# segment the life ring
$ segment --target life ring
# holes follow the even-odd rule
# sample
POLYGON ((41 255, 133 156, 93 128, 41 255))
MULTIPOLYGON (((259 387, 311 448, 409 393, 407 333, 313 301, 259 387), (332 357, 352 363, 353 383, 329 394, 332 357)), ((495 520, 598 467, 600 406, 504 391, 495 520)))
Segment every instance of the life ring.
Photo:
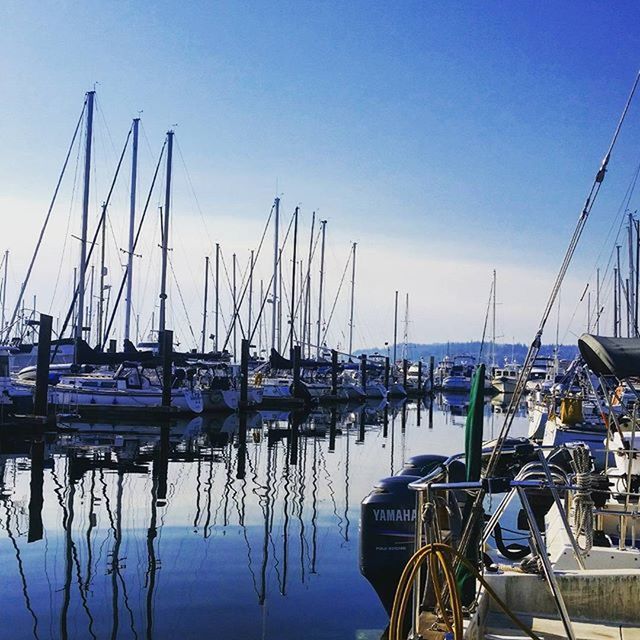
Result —
POLYGON ((256 386, 260 386, 262 385, 263 377, 262 373, 256 373, 254 377, 254 385, 256 386))

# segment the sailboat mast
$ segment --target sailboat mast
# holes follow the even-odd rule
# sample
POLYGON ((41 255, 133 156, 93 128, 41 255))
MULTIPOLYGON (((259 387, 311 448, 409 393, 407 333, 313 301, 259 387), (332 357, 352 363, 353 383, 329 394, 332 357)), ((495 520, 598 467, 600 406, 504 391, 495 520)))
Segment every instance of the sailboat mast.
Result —
POLYGON ((5 328, 6 318, 6 305, 7 285, 8 269, 9 251, 5 249, 4 260, 4 270, 2 286, 2 304, 1 315, 0 336, 2 336, 5 328))
POLYGON ((253 293, 253 283, 254 261, 254 250, 251 250, 250 259, 249 283, 248 300, 248 334, 250 337, 252 330, 252 315, 253 293))
POLYGON ((405 307, 404 326, 403 341, 402 360, 408 359, 408 341, 409 303, 409 295, 407 291, 405 299, 405 307))
POLYGON ((634 301, 636 293, 634 289, 634 265, 633 228, 634 226, 632 213, 628 213, 628 220, 629 224, 628 229, 628 267, 629 271, 627 303, 627 315, 629 328, 628 335, 630 337, 635 334, 635 330, 631 330, 634 325, 633 310, 636 307, 634 301))
POLYGON ((106 233, 106 204, 103 204, 101 236, 101 253, 99 281, 99 297, 98 320, 98 336, 97 345, 101 345, 103 342, 104 305, 105 269, 105 255, 106 233))
POLYGON ((325 242, 326 226, 327 220, 322 220, 321 223, 322 228, 321 233, 321 254, 320 269, 319 286, 318 309, 317 334, 316 347, 316 356, 318 360, 320 356, 322 320, 323 294, 324 274, 325 246, 325 242))
POLYGON ((494 268, 493 273, 493 290, 492 313, 492 356, 491 360, 492 368, 495 368, 496 364, 496 271, 494 268))
POLYGON ((297 254, 298 217, 299 213, 299 208, 297 205, 294 212, 294 225, 293 248, 292 279, 290 298, 290 328, 289 332, 290 338, 289 346, 293 350, 295 335, 295 300, 296 278, 297 254))
POLYGON ((93 130, 93 115, 95 91, 90 91, 86 93, 87 105, 86 135, 85 144, 84 182, 83 191, 82 218, 81 240, 78 287, 79 291, 77 303, 77 311, 75 333, 75 338, 82 338, 83 334, 84 314, 84 291, 86 276, 86 266, 88 219, 90 186, 91 170, 91 153, 93 130))
POLYGON ((398 292, 396 289, 395 294, 394 319, 393 345, 393 365, 395 366, 397 359, 397 334, 398 312, 398 292))
POLYGON ((132 155, 131 178, 130 206, 129 229, 126 294, 124 340, 130 340, 131 317, 132 297, 133 267, 133 256, 135 237, 135 222, 136 200, 137 177, 138 144, 139 126, 140 118, 133 118, 133 134, 132 155))
POLYGON ((172 157, 174 132, 171 130, 167 132, 167 158, 166 173, 165 198, 163 224, 162 247, 161 286, 160 296, 159 331, 162 332, 166 329, 166 303, 167 295, 166 291, 169 238, 169 230, 171 190, 172 157))
POLYGON ((600 312, 601 314, 600 305, 600 268, 597 268, 596 275, 596 334, 599 335, 600 333, 600 312))
POLYGON ((233 327, 232 325, 233 341, 233 354, 237 361, 237 331, 238 311, 237 306, 236 283, 236 254, 233 252, 232 259, 232 302, 233 308, 232 317, 233 327))
POLYGON ((209 263, 209 258, 207 255, 205 258, 204 283, 203 315, 202 335, 201 344, 201 353, 205 353, 206 347, 206 333, 207 315, 208 293, 208 285, 209 263))
POLYGON ((356 251, 357 243, 352 243, 352 268, 351 291, 350 310, 349 333, 349 347, 348 351, 350 357, 353 349, 353 339, 354 317, 355 284, 356 264, 356 251))
POLYGON ((305 335, 307 347, 307 357, 311 358, 311 303, 311 273, 313 254, 313 244, 315 229, 316 212, 314 210, 312 214, 311 232, 309 238, 309 249, 307 269, 305 305, 305 335))
POLYGON ((219 267, 220 247, 219 243, 216 243, 215 272, 215 312, 214 331, 215 329, 214 338, 214 349, 217 353, 218 349, 219 321, 219 267))
POLYGON ((272 325, 271 348, 275 350, 277 346, 276 339, 276 334, 278 322, 278 274, 279 252, 279 216, 280 200, 278 196, 275 199, 274 226, 274 247, 273 270, 272 295, 272 325))

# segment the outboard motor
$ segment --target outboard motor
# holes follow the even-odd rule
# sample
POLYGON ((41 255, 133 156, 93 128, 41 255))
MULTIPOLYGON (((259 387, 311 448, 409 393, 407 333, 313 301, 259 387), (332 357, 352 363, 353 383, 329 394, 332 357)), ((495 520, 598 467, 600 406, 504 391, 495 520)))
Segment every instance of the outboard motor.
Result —
MULTIPOLYGON (((435 455, 420 455, 410 459, 398 475, 385 478, 376 483, 373 490, 361 503, 360 549, 360 570, 364 577, 372 584, 388 614, 390 615, 397 584, 404 568, 414 551, 415 509, 416 493, 407 485, 425 476, 446 460, 447 456, 435 455)), ((464 479, 464 463, 455 461, 449 468, 451 481, 459 481, 464 479)))

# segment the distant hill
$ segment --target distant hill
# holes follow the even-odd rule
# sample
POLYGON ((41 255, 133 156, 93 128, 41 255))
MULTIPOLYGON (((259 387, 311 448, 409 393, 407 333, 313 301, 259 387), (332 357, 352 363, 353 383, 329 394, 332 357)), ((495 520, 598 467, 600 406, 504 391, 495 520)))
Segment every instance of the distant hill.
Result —
MULTIPOLYGON (((478 358, 481 344, 478 340, 470 342, 456 342, 423 344, 407 343, 406 353, 409 360, 416 361, 420 359, 427 361, 432 354, 437 362, 447 355, 451 356, 460 355, 471 355, 478 358)), ((506 358, 510 361, 513 357, 519 364, 523 362, 528 350, 528 345, 521 343, 512 344, 508 343, 496 343, 496 364, 502 364, 506 358)), ((564 360, 572 360, 578 353, 577 345, 559 345, 559 359, 564 360)), ((378 353, 392 356, 392 345, 374 348, 359 350, 355 354, 369 354, 378 353)), ((482 353, 482 359, 487 362, 491 357, 491 343, 484 343, 482 353)), ((543 345, 540 351, 540 355, 551 356, 555 345, 543 345)), ((397 344, 397 359, 402 358, 403 350, 403 344, 397 344)))

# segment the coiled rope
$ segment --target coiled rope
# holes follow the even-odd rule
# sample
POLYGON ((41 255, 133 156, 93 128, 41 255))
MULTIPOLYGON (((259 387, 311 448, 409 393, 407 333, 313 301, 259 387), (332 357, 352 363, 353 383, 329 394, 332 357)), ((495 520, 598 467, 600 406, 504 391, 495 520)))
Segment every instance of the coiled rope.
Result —
POLYGON ((455 640, 463 640, 463 617, 462 606, 456 583, 456 576, 452 561, 454 557, 469 569, 511 621, 531 639, 541 640, 512 613, 502 599, 498 596, 475 566, 459 552, 447 544, 436 542, 426 545, 413 554, 402 572, 396 591, 389 626, 389 640, 402 640, 402 626, 414 581, 418 571, 423 564, 429 563, 429 575, 433 581, 434 591, 438 608, 443 615, 444 624, 455 640), (449 605, 445 608, 444 595, 437 569, 441 569, 449 596, 449 605), (445 613, 447 607, 451 613, 451 619, 445 613))
POLYGON ((593 546, 593 511, 594 503, 591 496, 592 488, 592 481, 591 470, 592 464, 589 449, 581 446, 572 450, 572 456, 575 473, 575 483, 577 488, 572 507, 572 523, 576 542, 583 554, 587 554, 593 546), (579 539, 583 535, 585 539, 585 547, 581 545, 579 539))

